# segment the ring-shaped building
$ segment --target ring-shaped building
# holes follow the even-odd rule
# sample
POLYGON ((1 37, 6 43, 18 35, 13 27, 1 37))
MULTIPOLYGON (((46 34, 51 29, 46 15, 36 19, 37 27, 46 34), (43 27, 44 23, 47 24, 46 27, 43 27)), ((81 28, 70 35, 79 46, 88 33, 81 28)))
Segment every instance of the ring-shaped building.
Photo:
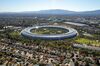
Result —
POLYGON ((59 26, 52 26, 48 25, 50 26, 37 26, 25 28, 25 29, 21 31, 21 35, 24 37, 32 39, 37 39, 50 40, 62 40, 76 37, 78 34, 78 33, 75 29, 67 27, 59 26), (59 30, 60 29, 68 31, 68 32, 60 34, 53 34, 55 35, 51 34, 40 34, 31 32, 32 29, 35 29, 36 30, 40 28, 57 28, 59 30))

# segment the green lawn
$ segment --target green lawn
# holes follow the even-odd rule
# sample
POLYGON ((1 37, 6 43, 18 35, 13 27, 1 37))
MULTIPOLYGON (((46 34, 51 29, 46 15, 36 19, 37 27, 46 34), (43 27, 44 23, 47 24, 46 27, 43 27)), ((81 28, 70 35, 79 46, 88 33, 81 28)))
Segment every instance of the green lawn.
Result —
POLYGON ((79 38, 75 40, 77 42, 82 44, 86 44, 91 45, 100 46, 100 41, 96 40, 92 40, 84 38, 79 38))

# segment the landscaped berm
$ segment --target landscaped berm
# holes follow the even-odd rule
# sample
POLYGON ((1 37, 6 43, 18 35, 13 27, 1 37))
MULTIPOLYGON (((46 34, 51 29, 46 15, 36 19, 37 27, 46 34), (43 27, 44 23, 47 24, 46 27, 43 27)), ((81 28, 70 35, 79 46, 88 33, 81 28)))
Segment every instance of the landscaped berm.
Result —
POLYGON ((35 39, 39 39, 52 40, 61 40, 71 38, 75 38, 73 37, 77 36, 78 33, 75 29, 71 28, 64 27, 60 26, 52 26, 48 25, 50 26, 41 26, 29 27, 21 31, 21 35, 28 38, 35 39))

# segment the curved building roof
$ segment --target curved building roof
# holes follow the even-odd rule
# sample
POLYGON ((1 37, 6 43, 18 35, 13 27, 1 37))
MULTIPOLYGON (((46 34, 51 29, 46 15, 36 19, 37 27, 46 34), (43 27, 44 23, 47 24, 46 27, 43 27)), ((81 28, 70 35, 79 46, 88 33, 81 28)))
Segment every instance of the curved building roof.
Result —
POLYGON ((21 35, 28 38, 34 39, 38 39, 51 40, 61 40, 69 38, 73 38, 74 37, 78 35, 76 34, 78 34, 76 30, 72 28, 67 28, 60 26, 36 26, 34 27, 29 27, 21 31, 21 35), (36 34, 31 32, 32 29, 43 28, 41 27, 45 27, 52 28, 50 27, 61 29, 67 30, 69 32, 61 34, 51 35, 47 34, 49 35, 45 34, 36 34))

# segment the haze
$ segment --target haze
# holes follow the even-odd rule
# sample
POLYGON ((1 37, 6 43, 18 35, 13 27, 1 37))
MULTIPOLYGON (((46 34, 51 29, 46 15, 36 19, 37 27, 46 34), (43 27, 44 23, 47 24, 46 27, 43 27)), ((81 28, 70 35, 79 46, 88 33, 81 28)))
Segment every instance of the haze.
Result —
POLYGON ((84 11, 99 10, 100 8, 100 0, 0 0, 0 12, 16 12, 31 11, 37 11, 41 10, 54 9, 61 9, 73 11, 84 11))

